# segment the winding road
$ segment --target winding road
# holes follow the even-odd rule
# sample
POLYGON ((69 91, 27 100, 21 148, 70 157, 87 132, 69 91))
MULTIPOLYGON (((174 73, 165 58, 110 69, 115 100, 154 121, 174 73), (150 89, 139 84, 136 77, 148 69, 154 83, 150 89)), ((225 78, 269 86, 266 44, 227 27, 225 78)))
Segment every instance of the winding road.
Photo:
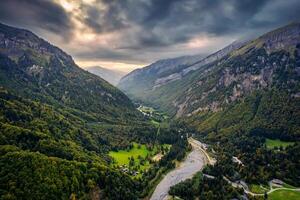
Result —
POLYGON ((203 169, 203 167, 208 163, 212 163, 211 159, 202 147, 202 143, 194 139, 190 138, 189 142, 192 146, 192 151, 188 154, 186 158, 178 167, 167 174, 165 176, 162 180, 157 186, 150 199, 151 200, 164 200, 168 199, 168 191, 170 190, 171 186, 173 186, 189 178, 192 178, 194 174, 203 169))
MULTIPOLYGON (((249 187, 246 187, 242 184, 230 181, 227 177, 223 176, 223 179, 228 182, 228 183, 232 185, 232 187, 237 188, 242 188, 246 194, 253 196, 264 196, 264 193, 256 193, 252 192, 247 188, 249 187)), ((289 188, 283 187, 273 188, 271 183, 269 183, 271 189, 266 192, 268 194, 272 194, 270 193, 274 192, 278 190, 282 190, 295 191, 300 192, 300 188, 289 188)))

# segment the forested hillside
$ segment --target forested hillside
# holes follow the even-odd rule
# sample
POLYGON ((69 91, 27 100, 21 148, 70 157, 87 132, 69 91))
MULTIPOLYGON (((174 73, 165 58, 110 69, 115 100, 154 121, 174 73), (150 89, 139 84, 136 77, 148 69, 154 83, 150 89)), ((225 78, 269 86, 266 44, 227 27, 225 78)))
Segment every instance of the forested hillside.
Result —
MULTIPOLYGON (((168 139, 168 130, 161 130, 161 139, 156 134, 158 129, 148 121, 135 107, 126 95, 99 77, 81 69, 77 66, 69 55, 28 31, 11 27, 1 24, 0 29, 0 150, 0 196, 4 199, 90 199, 94 198, 107 199, 137 199, 144 190, 147 196, 146 185, 139 180, 134 180, 130 176, 111 166, 112 158, 108 156, 108 151, 129 148, 133 142, 152 144, 165 142, 172 144, 177 142, 178 137, 171 134, 172 140, 168 139)), ((151 180, 160 167, 158 166, 146 180, 151 180)), ((176 156, 180 151, 175 149, 175 154, 171 148, 170 153, 176 156)), ((162 166, 167 166, 171 160, 167 160, 162 166)))
POLYGON ((76 65, 71 57, 58 48, 53 46, 47 42, 28 31, 14 28, 1 24, 0 27, 0 59, 1 65, 0 78, 0 85, 27 98, 31 98, 46 103, 64 107, 66 106, 74 110, 73 112, 79 112, 96 121, 108 121, 113 122, 117 118, 120 120, 128 119, 128 116, 137 117, 138 113, 131 102, 128 97, 107 82, 93 74, 87 72, 76 65))

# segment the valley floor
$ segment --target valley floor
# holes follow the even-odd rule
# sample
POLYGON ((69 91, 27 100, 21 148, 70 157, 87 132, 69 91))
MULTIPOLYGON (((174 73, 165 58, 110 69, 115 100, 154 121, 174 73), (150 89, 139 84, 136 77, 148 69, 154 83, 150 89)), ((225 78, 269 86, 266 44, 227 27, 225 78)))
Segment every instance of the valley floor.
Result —
POLYGON ((192 151, 188 154, 186 158, 178 167, 167 174, 165 176, 162 180, 157 186, 154 192, 151 197, 151 200, 163 200, 168 199, 168 193, 171 187, 189 178, 190 178, 198 172, 203 169, 203 168, 210 160, 209 156, 207 158, 207 153, 203 150, 202 145, 199 141, 193 139, 189 139, 189 142, 192 146, 192 151))

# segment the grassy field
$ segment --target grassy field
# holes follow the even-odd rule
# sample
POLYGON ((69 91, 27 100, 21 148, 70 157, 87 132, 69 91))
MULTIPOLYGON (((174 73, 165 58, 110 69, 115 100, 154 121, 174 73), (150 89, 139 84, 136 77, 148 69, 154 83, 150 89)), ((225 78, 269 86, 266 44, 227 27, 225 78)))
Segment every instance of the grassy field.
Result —
MULTIPOLYGON (((116 165, 125 165, 129 166, 130 158, 131 157, 133 157, 134 158, 135 166, 139 166, 141 171, 149 168, 151 166, 149 162, 150 161, 145 161, 144 164, 141 164, 138 158, 141 157, 145 159, 147 156, 148 154, 151 158, 152 157, 156 154, 159 153, 159 146, 157 145, 151 150, 150 150, 145 146, 147 145, 140 145, 136 143, 133 143, 133 148, 127 151, 127 150, 114 151, 110 151, 109 154, 114 160, 116 165)), ((163 144, 164 148, 170 148, 170 145, 166 144, 163 144)))
MULTIPOLYGON (((138 160, 138 157, 141 156, 142 158, 146 158, 146 156, 154 153, 154 149, 151 151, 146 148, 146 145, 140 145, 140 148, 138 148, 138 144, 134 142, 133 147, 133 148, 128 151, 126 150, 121 150, 116 152, 114 151, 110 151, 109 154, 112 158, 113 157, 117 165, 124 165, 124 164, 128 166, 130 161, 129 158, 132 157, 135 159, 135 163, 136 165, 140 164, 138 160)), ((141 165, 141 169, 145 169, 149 168, 150 165, 148 161, 143 165, 141 165)))
POLYGON ((263 189, 260 185, 255 184, 251 184, 249 187, 250 191, 254 193, 262 194, 266 191, 269 191, 265 189, 264 188, 269 188, 269 186, 262 186, 264 187, 263 189))
POLYGON ((273 148, 277 147, 279 148, 280 146, 284 148, 290 145, 292 145, 295 143, 293 142, 287 142, 283 141, 276 139, 278 140, 266 139, 266 143, 265 143, 267 147, 267 148, 271 149, 275 149, 273 148))
POLYGON ((298 191, 279 190, 273 192, 268 195, 269 198, 267 199, 272 200, 299 200, 300 198, 300 192, 298 191))

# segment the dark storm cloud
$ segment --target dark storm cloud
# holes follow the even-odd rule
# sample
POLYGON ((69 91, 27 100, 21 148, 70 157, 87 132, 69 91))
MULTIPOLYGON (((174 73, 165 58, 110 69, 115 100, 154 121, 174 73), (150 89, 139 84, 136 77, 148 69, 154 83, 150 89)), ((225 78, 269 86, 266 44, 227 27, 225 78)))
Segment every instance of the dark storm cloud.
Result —
POLYGON ((195 35, 204 34, 210 34, 214 36, 221 36, 238 33, 247 33, 247 30, 252 30, 256 28, 268 27, 277 25, 279 21, 289 21, 300 17, 299 10, 300 5, 295 1, 282 1, 282 4, 286 5, 283 10, 278 7, 281 12, 275 12, 270 14, 279 20, 276 21, 266 21, 263 19, 255 19, 255 16, 261 12, 266 7, 271 7, 275 1, 265 0, 213 0, 159 0, 137 1, 124 0, 120 1, 110 0, 101 1, 106 5, 107 9, 105 13, 99 14, 101 11, 97 12, 95 6, 87 12, 88 17, 85 21, 87 25, 94 29, 94 31, 99 32, 115 30, 122 30, 134 26, 139 26, 140 28, 138 32, 124 34, 124 44, 120 44, 120 48, 128 48, 137 49, 149 47, 157 47, 175 44, 185 42, 195 35), (128 44, 125 38, 133 38, 135 42, 128 44))
POLYGON ((72 28, 72 26, 68 15, 62 7, 55 3, 51 1, 45 0, 0 0, 0 21, 24 27, 33 28, 33 29, 40 28, 52 32, 60 34, 69 34, 72 28))
MULTIPOLYGON (((80 31, 92 31, 99 35, 118 35, 116 41, 100 42, 97 47, 96 41, 91 48, 77 48, 72 48, 70 53, 75 54, 77 58, 88 59, 93 58, 119 60, 133 60, 137 58, 141 60, 150 60, 156 58, 157 52, 164 52, 166 56, 169 50, 169 56, 174 55, 176 50, 181 54, 184 50, 174 48, 181 44, 185 44, 195 37, 222 38, 229 38, 236 39, 240 37, 246 37, 250 35, 257 35, 286 24, 292 21, 300 21, 300 4, 299 0, 96 0, 92 4, 86 3, 82 0, 70 1, 68 2, 80 6, 74 10, 67 12, 53 0, 0 0, 0 21, 8 23, 12 25, 23 26, 31 30, 38 28, 57 33, 58 35, 69 36, 70 40, 74 38, 68 33, 77 32, 77 36, 80 31), (78 23, 75 25, 70 22, 76 20, 86 26, 78 28, 78 23)), ((214 51, 222 47, 224 43, 215 44, 214 51)), ((212 49, 212 47, 202 47, 206 49, 212 49)), ((84 41, 86 38, 80 38, 84 41)), ((200 53, 195 50, 195 53, 200 53)))
MULTIPOLYGON (((123 32, 122 39, 115 50, 111 52, 111 58, 116 59, 124 59, 124 56, 129 56, 127 52, 118 50, 123 49, 131 50, 133 54, 139 54, 141 49, 147 52, 147 49, 171 47, 174 45, 187 42, 193 37, 201 35, 209 35, 213 37, 224 37, 228 36, 239 37, 246 37, 251 34, 259 34, 263 32, 286 24, 293 20, 300 19, 300 3, 296 0, 212 0, 138 0, 134 1, 130 0, 124 0, 120 1, 114 0, 102 0, 101 3, 105 3, 106 11, 99 11, 96 6, 88 9, 86 13, 88 17, 84 22, 96 32, 105 32, 117 30, 123 32), (127 31, 135 26, 139 29, 132 31, 127 31)), ((103 57, 103 53, 89 52, 94 56, 103 57)), ((106 56, 110 57, 108 52, 106 56)))
POLYGON ((300 1, 298 0, 286 0, 288 1, 276 0, 278 1, 273 1, 272 4, 265 6, 260 13, 259 12, 255 19, 251 21, 249 25, 253 28, 269 27, 271 28, 285 25, 286 24, 291 22, 300 21, 300 1))
POLYGON ((169 43, 183 42, 200 33, 216 35, 216 36, 221 35, 230 34, 247 27, 247 23, 249 23, 256 14, 260 11, 267 1, 268 0, 230 0, 232 1, 216 0, 213 1, 209 0, 177 0, 175 1, 171 1, 166 5, 159 4, 157 0, 152 2, 156 4, 155 8, 160 12, 166 10, 167 16, 163 15, 162 18, 156 16, 156 12, 152 11, 140 25, 150 32, 157 31, 164 33, 171 36, 168 37, 169 43))
POLYGON ((154 24, 158 21, 162 20, 168 17, 169 16, 171 11, 172 11, 172 7, 176 2, 180 2, 182 0, 166 0, 162 1, 158 0, 152 0, 150 5, 148 9, 148 12, 146 16, 143 21, 144 23, 149 24, 154 24))
POLYGON ((82 19, 82 20, 87 26, 91 28, 96 32, 98 33, 107 32, 118 30, 128 27, 128 20, 127 20, 125 15, 123 15, 123 9, 125 4, 120 1, 108 0, 110 1, 99 1, 95 4, 104 3, 107 5, 107 9, 103 10, 101 10, 93 5, 81 4, 81 8, 83 11, 87 16, 82 19))

